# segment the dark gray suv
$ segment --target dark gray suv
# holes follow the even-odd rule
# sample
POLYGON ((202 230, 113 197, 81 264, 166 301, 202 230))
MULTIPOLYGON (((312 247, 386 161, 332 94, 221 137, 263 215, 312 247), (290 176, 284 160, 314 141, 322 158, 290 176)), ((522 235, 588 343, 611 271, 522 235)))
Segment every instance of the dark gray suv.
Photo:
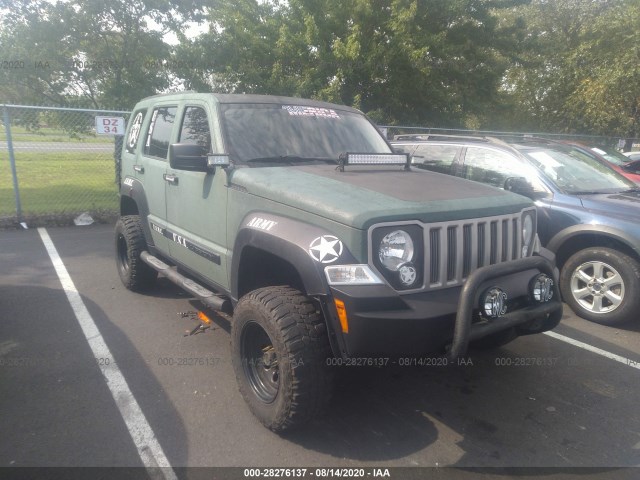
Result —
POLYGON ((640 311, 640 191, 637 185, 576 147, 542 139, 522 139, 508 143, 493 138, 422 135, 400 135, 392 143, 397 150, 412 155, 412 164, 417 167, 440 173, 457 176, 521 194, 534 200, 538 210, 538 232, 543 245, 556 253, 558 266, 561 270, 560 287, 564 299, 579 316, 594 322, 610 325, 637 319, 640 311))

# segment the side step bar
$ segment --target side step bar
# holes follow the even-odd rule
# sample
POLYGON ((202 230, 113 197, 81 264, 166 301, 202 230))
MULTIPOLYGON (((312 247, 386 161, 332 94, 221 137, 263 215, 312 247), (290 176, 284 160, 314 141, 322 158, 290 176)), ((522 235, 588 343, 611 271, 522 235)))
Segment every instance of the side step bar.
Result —
POLYGON ((177 269, 166 264, 146 251, 141 253, 140 257, 145 263, 177 285, 196 297, 211 309, 231 314, 232 312, 231 302, 228 298, 217 294, 207 289, 190 279, 177 272, 177 269))

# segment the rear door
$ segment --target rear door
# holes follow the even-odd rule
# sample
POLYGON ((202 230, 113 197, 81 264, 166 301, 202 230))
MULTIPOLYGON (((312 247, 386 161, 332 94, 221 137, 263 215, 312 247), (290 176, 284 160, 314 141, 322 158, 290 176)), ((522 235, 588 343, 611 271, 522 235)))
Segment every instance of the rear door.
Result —
POLYGON ((153 107, 148 125, 143 137, 144 141, 139 161, 136 167, 136 174, 143 184, 149 209, 149 214, 147 218, 155 246, 164 253, 169 253, 168 240, 162 233, 166 225, 165 175, 167 170, 168 148, 172 138, 176 121, 177 104, 157 105, 153 107))

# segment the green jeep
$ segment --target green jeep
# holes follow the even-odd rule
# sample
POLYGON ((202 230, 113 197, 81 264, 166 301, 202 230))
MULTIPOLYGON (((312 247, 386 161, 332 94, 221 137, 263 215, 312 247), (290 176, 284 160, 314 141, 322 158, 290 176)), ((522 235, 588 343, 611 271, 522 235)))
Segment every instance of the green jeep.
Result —
POLYGON ((127 289, 138 290, 150 287, 160 272, 212 309, 230 314, 232 360, 240 390, 249 407, 265 426, 277 432, 300 424, 320 412, 332 392, 332 365, 385 365, 433 354, 449 360, 464 355, 470 342, 492 346, 503 344, 518 336, 554 329, 563 314, 552 256, 537 244, 535 208, 527 198, 472 182, 410 167, 408 155, 395 153, 378 129, 357 109, 322 102, 274 96, 183 93, 148 97, 135 106, 124 139, 121 164, 120 217, 116 226, 116 260, 120 276, 127 289))

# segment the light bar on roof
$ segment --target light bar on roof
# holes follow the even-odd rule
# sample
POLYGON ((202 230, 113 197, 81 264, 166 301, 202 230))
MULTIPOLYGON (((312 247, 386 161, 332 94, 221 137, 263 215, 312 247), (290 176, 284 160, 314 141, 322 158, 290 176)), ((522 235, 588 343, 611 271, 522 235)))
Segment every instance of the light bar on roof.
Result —
POLYGON ((408 171, 410 158, 408 154, 404 153, 391 153, 383 154, 361 153, 347 153, 340 156, 340 162, 339 167, 341 171, 344 171, 344 165, 403 165, 408 171))

